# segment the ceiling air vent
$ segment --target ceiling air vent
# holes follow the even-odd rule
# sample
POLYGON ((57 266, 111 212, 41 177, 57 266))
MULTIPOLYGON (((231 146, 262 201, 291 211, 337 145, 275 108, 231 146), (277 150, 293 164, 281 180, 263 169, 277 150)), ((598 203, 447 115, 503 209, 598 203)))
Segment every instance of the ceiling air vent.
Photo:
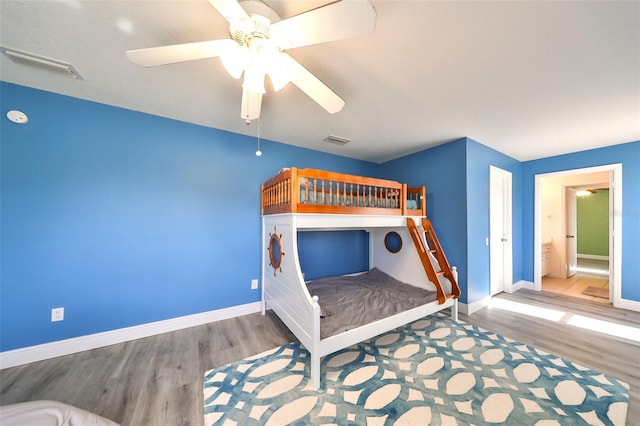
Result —
POLYGON ((5 55, 15 62, 38 67, 54 71, 62 72, 71 77, 77 79, 82 79, 82 78, 74 67, 69 63, 58 60, 11 48, 4 47, 0 47, 5 55))
POLYGON ((333 135, 328 135, 323 141, 339 145, 344 145, 350 142, 352 140, 350 139, 333 135))

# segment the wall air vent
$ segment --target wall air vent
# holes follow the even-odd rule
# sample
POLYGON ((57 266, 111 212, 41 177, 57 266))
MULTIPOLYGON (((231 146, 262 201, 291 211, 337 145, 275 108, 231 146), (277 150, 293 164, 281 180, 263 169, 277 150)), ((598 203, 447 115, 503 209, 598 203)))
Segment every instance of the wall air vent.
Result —
POLYGON ((4 54, 14 62, 37 67, 44 69, 61 72, 76 79, 82 79, 82 78, 75 68, 69 63, 35 54, 11 48, 4 47, 0 47, 4 54))
POLYGON ((328 135, 323 141, 327 142, 340 145, 344 145, 350 142, 352 140, 350 139, 333 135, 328 135))

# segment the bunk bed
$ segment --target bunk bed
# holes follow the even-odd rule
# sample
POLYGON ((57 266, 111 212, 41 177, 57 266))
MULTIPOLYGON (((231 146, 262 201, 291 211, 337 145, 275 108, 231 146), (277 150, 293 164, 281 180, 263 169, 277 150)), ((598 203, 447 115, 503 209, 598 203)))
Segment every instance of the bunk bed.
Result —
POLYGON ((311 385, 318 390, 321 381, 320 360, 324 356, 444 309, 450 309, 452 319, 457 320, 459 291, 456 268, 450 266, 431 223, 426 217, 426 191, 424 187, 410 188, 401 182, 312 169, 292 168, 283 169, 261 186, 262 241, 262 313, 271 308, 311 354, 311 385), (298 255, 297 232, 318 230, 366 230, 369 235, 369 271, 342 277, 331 277, 305 282, 298 255))

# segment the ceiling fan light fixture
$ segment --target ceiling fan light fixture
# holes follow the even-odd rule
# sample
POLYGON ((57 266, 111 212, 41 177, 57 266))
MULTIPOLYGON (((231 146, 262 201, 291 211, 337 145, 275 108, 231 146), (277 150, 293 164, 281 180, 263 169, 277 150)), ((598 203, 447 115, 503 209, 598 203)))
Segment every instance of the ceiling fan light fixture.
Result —
POLYGON ((293 74, 293 67, 289 56, 279 53, 272 58, 268 73, 273 86, 274 91, 276 92, 280 90, 289 83, 293 74))
POLYGON ((577 190, 576 192, 576 196, 581 197, 585 197, 589 196, 594 193, 596 193, 596 191, 591 189, 583 189, 581 190, 577 190))
POLYGON ((290 80, 291 79, 277 72, 271 72, 268 74, 271 81, 274 92, 278 92, 280 90, 289 83, 290 80))
POLYGON ((243 72, 250 62, 250 54, 246 48, 236 44, 223 53, 220 57, 221 62, 227 72, 235 79, 239 79, 243 72))
POLYGON ((255 93, 264 94, 265 92, 264 82, 265 74, 263 70, 256 66, 252 63, 245 69, 244 74, 244 78, 242 88, 255 93))
POLYGON ((338 113, 346 103, 323 82, 284 51, 290 49, 369 34, 375 29, 376 13, 369 0, 334 1, 282 20, 274 10, 261 0, 208 0, 229 24, 230 38, 130 50, 125 53, 132 62, 145 67, 152 67, 208 58, 219 57, 227 72, 238 80, 244 73, 241 117, 248 122, 259 117, 262 99, 265 89, 265 76, 269 75, 273 87, 277 92, 290 82, 330 114, 338 113))

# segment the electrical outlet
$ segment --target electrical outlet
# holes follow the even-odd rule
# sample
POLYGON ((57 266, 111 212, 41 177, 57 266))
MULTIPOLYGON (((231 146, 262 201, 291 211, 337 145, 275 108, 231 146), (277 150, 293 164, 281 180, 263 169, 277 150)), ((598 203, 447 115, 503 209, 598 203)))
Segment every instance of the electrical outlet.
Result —
POLYGON ((255 290, 256 289, 258 288, 258 279, 252 279, 251 282, 251 289, 255 290))
POLYGON ((64 309, 65 308, 62 307, 58 308, 53 308, 51 312, 51 321, 53 322, 60 321, 64 320, 64 309))

